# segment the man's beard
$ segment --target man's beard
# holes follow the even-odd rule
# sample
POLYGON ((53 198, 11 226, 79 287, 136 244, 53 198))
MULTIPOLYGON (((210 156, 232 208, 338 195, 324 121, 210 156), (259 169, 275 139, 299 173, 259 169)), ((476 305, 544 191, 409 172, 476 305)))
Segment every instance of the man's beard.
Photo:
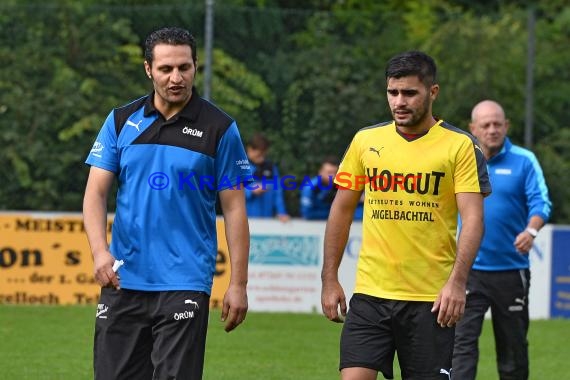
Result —
POLYGON ((430 116, 428 115, 429 105, 429 98, 426 98, 426 101, 424 102, 422 107, 416 110, 411 113, 411 118, 407 121, 403 123, 396 122, 396 126, 407 127, 413 127, 418 125, 425 119, 430 116))

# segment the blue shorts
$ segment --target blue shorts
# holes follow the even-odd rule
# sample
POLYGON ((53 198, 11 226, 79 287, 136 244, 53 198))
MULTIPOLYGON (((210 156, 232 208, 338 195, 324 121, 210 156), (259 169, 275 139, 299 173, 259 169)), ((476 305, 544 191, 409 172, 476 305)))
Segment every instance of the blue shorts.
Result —
POLYGON ((403 379, 448 379, 451 368, 455 328, 441 327, 437 324, 437 314, 432 313, 433 302, 405 301, 383 299, 362 294, 354 294, 350 301, 350 305, 341 335, 340 350, 340 369, 352 367, 360 367, 372 369, 380 372, 388 379, 393 379, 393 363, 396 351, 403 379))

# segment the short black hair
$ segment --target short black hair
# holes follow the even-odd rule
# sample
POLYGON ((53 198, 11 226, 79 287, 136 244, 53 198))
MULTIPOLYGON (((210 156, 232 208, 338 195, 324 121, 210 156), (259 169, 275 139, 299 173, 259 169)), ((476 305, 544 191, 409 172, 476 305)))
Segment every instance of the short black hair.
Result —
POLYGON ((159 44, 178 45, 186 45, 190 46, 192 53, 192 58, 195 64, 197 60, 196 41, 193 35, 188 30, 177 27, 166 27, 154 31, 146 38, 144 48, 144 57, 148 64, 151 65, 153 60, 153 50, 155 46, 159 44))
POLYGON ((330 155, 323 157, 323 158, 321 162, 321 166, 325 164, 330 164, 338 167, 340 165, 340 161, 338 157, 334 155, 330 155))
POLYGON ((420 51, 413 50, 398 54, 390 59, 387 64, 385 74, 387 82, 391 78, 399 78, 409 76, 417 76, 422 83, 427 87, 429 87, 437 83, 437 68, 434 59, 425 53, 420 51))

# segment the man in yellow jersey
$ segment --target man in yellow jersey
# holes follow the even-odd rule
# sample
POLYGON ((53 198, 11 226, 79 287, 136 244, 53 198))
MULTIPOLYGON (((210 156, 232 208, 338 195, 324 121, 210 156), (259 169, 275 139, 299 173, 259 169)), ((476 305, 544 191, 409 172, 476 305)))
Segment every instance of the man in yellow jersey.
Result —
POLYGON ((483 233, 483 197, 491 192, 485 159, 474 138, 470 134, 432 116, 432 105, 439 92, 436 76, 436 64, 430 56, 418 51, 409 51, 393 57, 386 66, 387 98, 394 120, 364 128, 356 133, 342 160, 335 182, 342 190, 338 191, 329 214, 325 235, 322 275, 322 309, 327 318, 338 323, 345 319, 340 341, 340 369, 342 379, 374 380, 381 371, 386 378, 393 379, 393 359, 397 351, 403 379, 450 379, 455 324, 464 314, 466 281, 483 233), (338 270, 348 235, 354 210, 363 191, 366 199, 363 222, 363 239, 358 261, 355 287, 348 311, 345 295, 338 279, 338 270), (456 243, 457 217, 459 212, 462 222, 462 229, 456 243))

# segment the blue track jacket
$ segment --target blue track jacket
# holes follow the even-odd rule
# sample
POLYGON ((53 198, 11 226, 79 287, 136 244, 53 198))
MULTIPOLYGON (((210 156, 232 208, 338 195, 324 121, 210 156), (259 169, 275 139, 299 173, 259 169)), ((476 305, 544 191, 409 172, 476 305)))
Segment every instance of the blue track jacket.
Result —
MULTIPOLYGON (((246 207, 248 217, 273 217, 276 215, 286 215, 287 213, 284 200, 283 187, 277 166, 273 165, 272 173, 270 178, 256 178, 257 182, 252 183, 245 187, 246 207), (268 191, 260 195, 254 195, 252 190, 257 187, 260 187, 268 191)), ((253 172, 256 172, 257 166, 250 162, 250 166, 253 172)))
POLYGON ((514 242, 517 235, 525 229, 531 216, 539 216, 547 223, 551 213, 551 203, 542 170, 534 154, 526 149, 512 144, 510 140, 506 138, 501 152, 487 161, 489 175, 493 190, 492 194, 484 199, 484 211, 485 233, 477 256, 473 266, 474 270, 493 271, 525 269, 530 267, 528 254, 521 254, 514 248, 514 242))

